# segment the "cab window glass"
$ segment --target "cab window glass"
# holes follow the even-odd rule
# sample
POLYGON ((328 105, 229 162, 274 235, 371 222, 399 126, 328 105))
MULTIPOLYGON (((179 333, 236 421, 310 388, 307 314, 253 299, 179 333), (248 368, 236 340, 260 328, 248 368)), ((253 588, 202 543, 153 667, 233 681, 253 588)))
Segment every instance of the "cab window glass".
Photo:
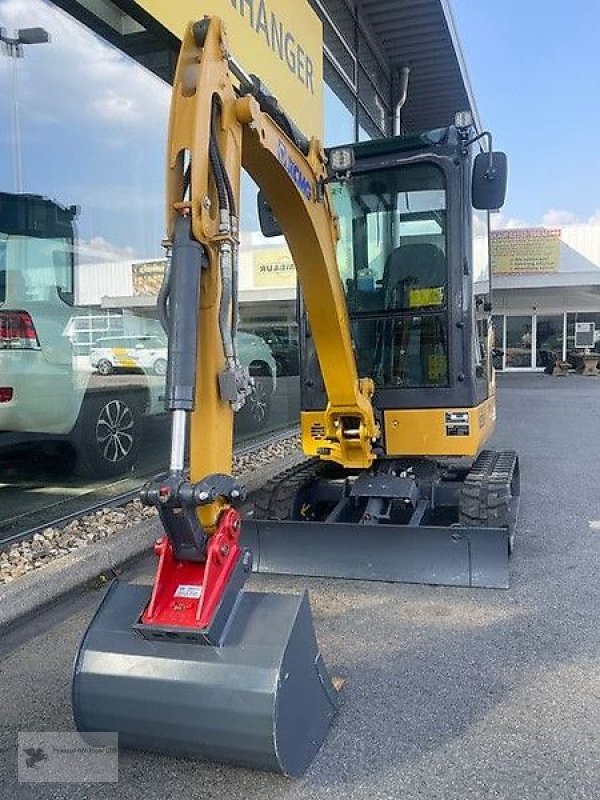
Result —
POLYGON ((446 216, 446 194, 443 172, 433 164, 419 164, 354 176, 350 181, 333 184, 331 190, 332 199, 340 221, 341 238, 338 247, 338 259, 342 279, 351 312, 408 311, 418 309, 444 309, 447 301, 446 216))
POLYGON ((353 320, 352 324, 359 374, 372 376, 377 385, 392 387, 419 387, 447 385, 449 380, 448 369, 448 338, 447 319, 445 314, 423 314, 383 318, 364 317, 353 320))

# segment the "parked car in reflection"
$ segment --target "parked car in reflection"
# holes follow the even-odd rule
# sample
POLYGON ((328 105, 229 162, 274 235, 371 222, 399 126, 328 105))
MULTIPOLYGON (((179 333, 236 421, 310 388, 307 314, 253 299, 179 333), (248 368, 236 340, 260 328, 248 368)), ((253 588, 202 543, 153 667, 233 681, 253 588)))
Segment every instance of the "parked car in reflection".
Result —
MULTIPOLYGON (((95 350, 111 351, 111 359, 115 356, 115 339, 127 340, 130 362, 111 360, 108 369, 96 360, 97 373, 93 373, 89 356, 77 355, 68 332, 78 327, 72 323, 90 310, 73 307, 73 285, 75 234, 74 227, 75 207, 66 207, 41 196, 0 193, 0 448, 7 449, 28 444, 60 451, 57 468, 70 463, 82 474, 98 478, 118 475, 135 468, 146 419, 163 414, 167 347, 163 336, 122 334, 100 337, 111 340, 95 350), (124 366, 122 373, 105 374, 124 366), (127 368, 133 363, 139 374, 127 368)), ((261 430, 268 420, 277 379, 276 363, 269 348, 260 337, 239 333, 239 357, 255 379, 254 390, 236 419, 244 430, 261 430)))
MULTIPOLYGON (((90 364, 103 377, 118 373, 130 371, 144 371, 147 375, 166 376, 168 347, 166 340, 153 335, 140 335, 138 336, 115 336, 99 338, 90 353, 90 364)), ((277 365, 270 348, 261 337, 245 332, 239 332, 237 337, 238 353, 241 364, 247 368, 254 380, 253 389, 244 406, 238 413, 237 423, 246 431, 263 429, 269 417, 277 380, 277 365)), ((157 408, 156 398, 164 395, 164 382, 150 393, 150 413, 155 414, 163 411, 162 406, 157 408)))
POLYGON ((299 375, 299 345, 297 334, 291 334, 287 327, 278 326, 272 327, 267 327, 264 323, 262 327, 254 328, 248 332, 261 337, 268 347, 275 361, 278 376, 283 377, 299 375))
POLYGON ((239 331, 237 337, 239 359, 242 365, 248 368, 250 374, 254 379, 254 385, 251 395, 247 398, 244 407, 237 413, 237 422, 243 430, 259 431, 266 426, 271 412, 273 398, 277 385, 277 365, 270 348, 261 337, 247 332, 239 331))
POLYGON ((167 341, 157 336, 145 335, 137 336, 115 336, 99 338, 90 352, 90 364, 101 375, 109 375, 118 370, 140 370, 161 376, 166 375, 167 365, 167 341))
POLYGON ((83 475, 105 477, 120 474, 134 467, 141 439, 143 417, 158 407, 158 394, 145 376, 129 377, 112 386, 105 386, 100 377, 92 374, 89 359, 76 357, 68 332, 74 318, 86 310, 73 308, 73 287, 74 210, 40 196, 0 194, 0 447, 4 450, 31 445, 54 454, 57 471, 70 465, 83 475))
POLYGON ((291 339, 288 337, 275 334, 263 337, 270 349, 276 362, 279 375, 292 376, 299 375, 299 347, 297 339, 291 339))

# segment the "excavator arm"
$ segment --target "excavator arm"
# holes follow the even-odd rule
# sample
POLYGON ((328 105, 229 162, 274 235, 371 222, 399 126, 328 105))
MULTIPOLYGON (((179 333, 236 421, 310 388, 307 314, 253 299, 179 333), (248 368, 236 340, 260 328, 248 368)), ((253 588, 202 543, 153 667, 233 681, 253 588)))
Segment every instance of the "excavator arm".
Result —
MULTIPOLYGON (((183 217, 191 220, 190 235, 205 251, 206 267, 201 270, 195 398, 191 412, 190 462, 192 483, 214 473, 228 473, 231 467, 233 410, 242 404, 248 385, 234 356, 237 320, 237 298, 239 193, 241 169, 245 168, 262 190, 281 227, 294 259, 329 400, 326 412, 326 434, 321 456, 350 468, 367 468, 373 461, 372 443, 379 436, 371 402, 373 383, 357 375, 346 304, 336 261, 337 226, 325 186, 325 156, 318 139, 304 140, 256 79, 243 73, 230 56, 223 24, 219 18, 207 18, 187 28, 174 82, 168 149, 168 237, 175 246, 175 230, 183 217)), ((218 503, 199 509, 201 523, 211 529, 222 509, 218 503)))

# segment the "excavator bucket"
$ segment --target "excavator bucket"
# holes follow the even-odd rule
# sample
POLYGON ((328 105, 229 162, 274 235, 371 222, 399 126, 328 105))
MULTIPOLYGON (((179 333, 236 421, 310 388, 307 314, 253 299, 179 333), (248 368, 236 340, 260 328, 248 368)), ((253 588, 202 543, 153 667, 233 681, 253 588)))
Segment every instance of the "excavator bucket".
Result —
POLYGON ((137 622, 148 602, 152 587, 114 582, 109 588, 84 637, 75 661, 72 691, 73 709, 77 729, 85 736, 85 732, 104 731, 119 732, 119 746, 232 763, 294 776, 303 774, 323 742, 338 707, 338 700, 317 645, 307 594, 298 595, 240 592, 219 644, 213 645, 190 635, 179 636, 173 631, 145 638, 137 622))

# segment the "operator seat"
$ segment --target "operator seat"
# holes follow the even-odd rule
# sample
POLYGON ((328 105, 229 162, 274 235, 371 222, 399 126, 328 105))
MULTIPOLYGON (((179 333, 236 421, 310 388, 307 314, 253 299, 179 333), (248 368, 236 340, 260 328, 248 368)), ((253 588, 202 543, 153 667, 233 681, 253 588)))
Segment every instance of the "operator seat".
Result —
POLYGON ((447 283, 447 269, 446 258, 440 249, 431 243, 407 243, 393 250, 388 257, 384 268, 383 281, 384 299, 386 312, 414 310, 414 318, 409 317, 399 318, 395 322, 390 319, 384 321, 378 344, 377 361, 379 365, 379 372, 385 383, 416 386, 445 382, 445 376, 439 376, 440 368, 445 373, 447 369, 446 335, 439 316, 418 314, 422 309, 433 310, 440 304, 425 297, 420 300, 411 295, 411 290, 441 290, 442 305, 446 303, 447 283))
POLYGON ((402 245, 391 252, 384 267, 383 282, 385 297, 385 310, 410 308, 409 289, 414 288, 425 288, 446 287, 446 280, 447 270, 445 257, 438 247, 429 243, 412 243, 402 245))

